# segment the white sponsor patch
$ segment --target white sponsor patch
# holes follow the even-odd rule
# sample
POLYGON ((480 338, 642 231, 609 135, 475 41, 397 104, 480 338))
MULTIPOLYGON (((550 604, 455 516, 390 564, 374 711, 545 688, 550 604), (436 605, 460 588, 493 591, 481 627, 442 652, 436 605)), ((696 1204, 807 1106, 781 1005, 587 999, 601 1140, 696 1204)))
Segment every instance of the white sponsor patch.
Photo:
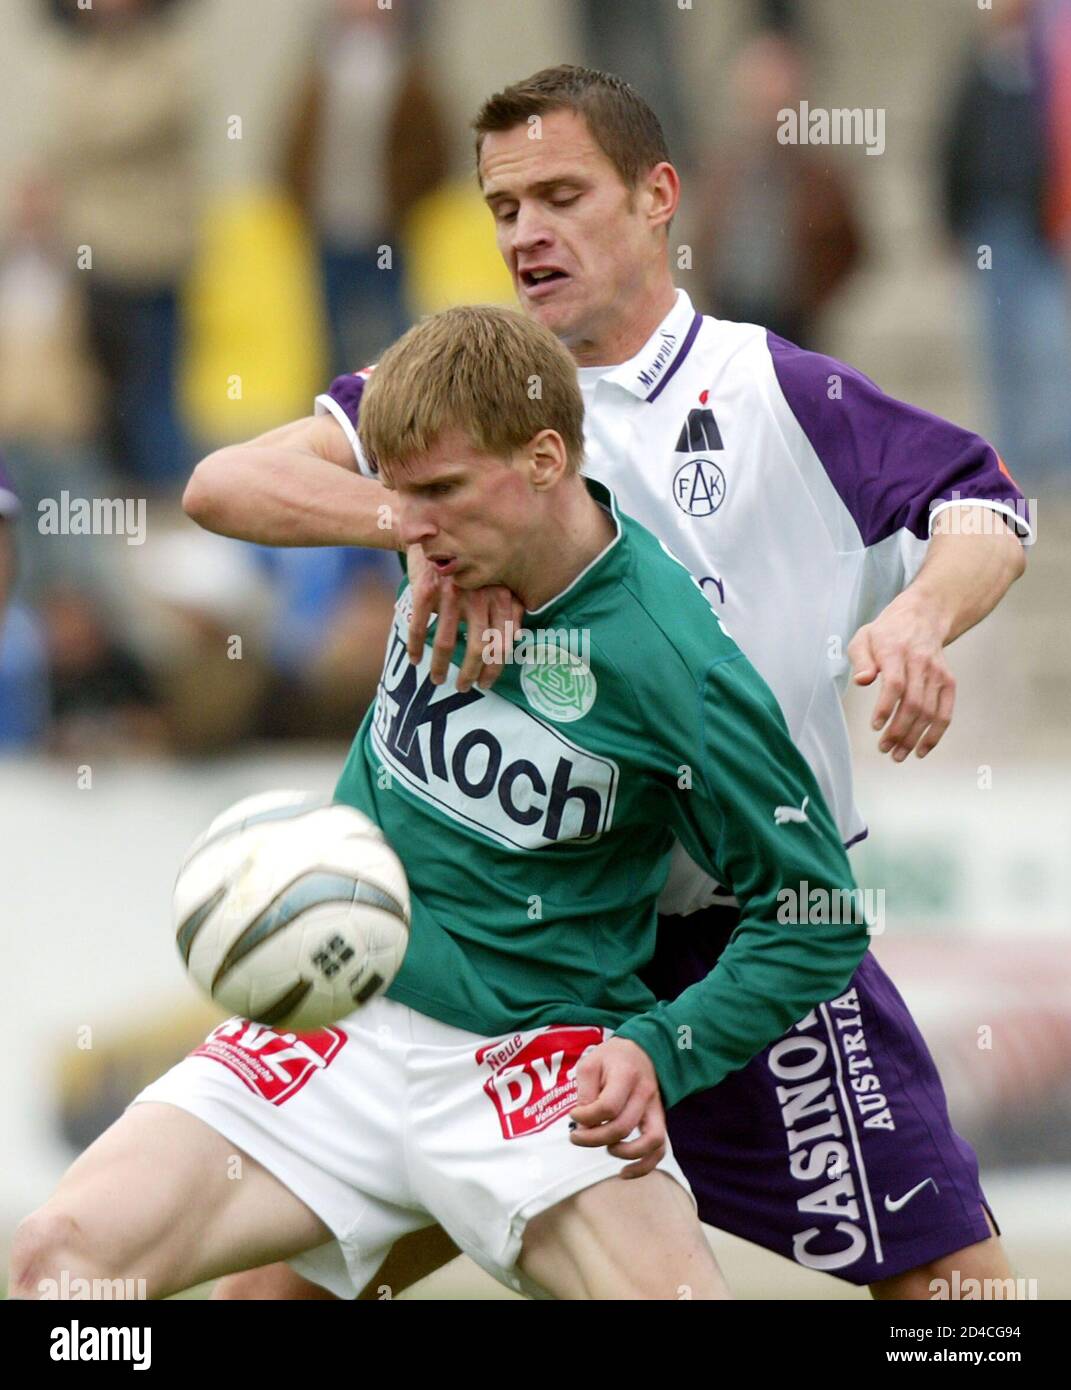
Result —
POLYGON ((456 691, 458 668, 451 664, 445 683, 436 687, 429 679, 431 648, 426 648, 418 667, 409 662, 406 652, 404 597, 398 608, 379 687, 371 730, 373 746, 383 765, 411 791, 455 819, 507 847, 530 851, 573 839, 592 840, 610 828, 619 774, 618 764, 578 746, 535 715, 494 691, 456 691))

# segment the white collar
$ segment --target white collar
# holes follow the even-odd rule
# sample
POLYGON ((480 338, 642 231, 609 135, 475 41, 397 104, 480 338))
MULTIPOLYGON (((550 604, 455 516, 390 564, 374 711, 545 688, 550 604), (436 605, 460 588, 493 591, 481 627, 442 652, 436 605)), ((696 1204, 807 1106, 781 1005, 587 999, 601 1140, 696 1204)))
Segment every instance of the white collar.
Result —
POLYGON ((620 386, 642 401, 651 401, 660 393, 664 385, 677 369, 690 349, 702 320, 695 310, 688 294, 677 288, 675 303, 649 339, 633 357, 608 369, 602 379, 620 386))

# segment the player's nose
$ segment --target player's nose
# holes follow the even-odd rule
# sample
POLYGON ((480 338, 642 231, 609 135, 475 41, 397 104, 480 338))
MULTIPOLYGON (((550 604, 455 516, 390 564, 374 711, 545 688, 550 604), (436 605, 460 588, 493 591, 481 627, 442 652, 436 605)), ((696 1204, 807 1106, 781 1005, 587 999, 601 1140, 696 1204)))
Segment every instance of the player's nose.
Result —
POLYGON ((438 529, 430 509, 426 504, 412 501, 401 501, 398 505, 397 523, 399 536, 403 544, 407 547, 426 541, 435 535, 438 529))
POLYGON ((535 202, 531 204, 521 204, 513 228, 513 246, 516 253, 522 255, 537 249, 545 249, 553 238, 539 204, 535 202))

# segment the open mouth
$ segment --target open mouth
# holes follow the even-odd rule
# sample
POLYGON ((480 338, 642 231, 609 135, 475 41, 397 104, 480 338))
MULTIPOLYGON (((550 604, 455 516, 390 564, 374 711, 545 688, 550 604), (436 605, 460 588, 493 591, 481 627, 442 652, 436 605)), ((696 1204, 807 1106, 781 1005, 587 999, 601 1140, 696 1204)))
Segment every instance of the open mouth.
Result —
POLYGON ((428 559, 440 575, 449 575, 455 572, 458 566, 458 557, 454 556, 429 556, 428 559))
POLYGON ((552 268, 547 269, 525 270, 520 272, 520 279, 526 290, 531 294, 537 294, 548 291, 553 285, 563 282, 569 278, 565 272, 552 268))

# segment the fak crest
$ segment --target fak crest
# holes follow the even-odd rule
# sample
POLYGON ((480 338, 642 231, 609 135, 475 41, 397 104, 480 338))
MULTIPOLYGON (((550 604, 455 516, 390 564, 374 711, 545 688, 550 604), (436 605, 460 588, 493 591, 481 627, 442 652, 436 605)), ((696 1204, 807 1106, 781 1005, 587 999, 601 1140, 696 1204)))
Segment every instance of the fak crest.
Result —
MULTIPOLYGON (((699 518, 711 515, 719 509, 726 496, 726 481, 723 469, 706 455, 725 449, 713 411, 708 406, 690 410, 681 430, 675 448, 675 453, 693 455, 676 469, 672 483, 673 497, 678 507, 688 515, 699 518)), ((704 401, 708 393, 704 391, 699 398, 704 401)))

